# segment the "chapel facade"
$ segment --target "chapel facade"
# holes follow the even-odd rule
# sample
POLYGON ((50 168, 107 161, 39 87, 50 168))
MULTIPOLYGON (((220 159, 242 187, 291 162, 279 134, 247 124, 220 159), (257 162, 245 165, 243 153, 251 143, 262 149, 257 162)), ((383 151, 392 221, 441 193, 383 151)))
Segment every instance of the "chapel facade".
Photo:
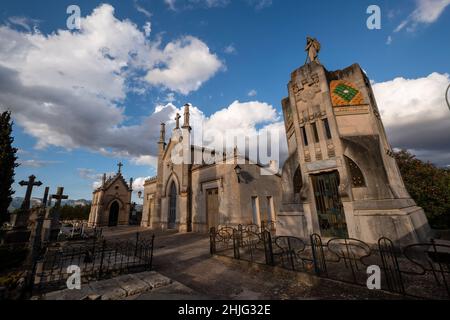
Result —
POLYGON ((251 161, 238 153, 236 148, 232 155, 220 154, 213 150, 191 144, 191 133, 192 129, 189 122, 189 105, 184 106, 184 124, 180 127, 178 114, 177 123, 168 142, 166 140, 166 133, 165 124, 161 124, 157 172, 157 176, 146 181, 144 187, 144 202, 141 226, 157 229, 170 229, 182 232, 209 232, 210 228, 223 225, 232 226, 253 224, 260 226, 262 222, 275 222, 280 200, 280 176, 276 170, 251 161), (214 162, 204 160, 209 158, 215 158, 214 162), (266 170, 273 170, 268 175, 266 170), (176 161, 177 157, 183 161, 176 161), (196 159, 202 159, 199 163, 196 159))
POLYGON ((133 179, 130 179, 129 183, 126 182, 121 172, 122 163, 119 163, 119 170, 114 176, 107 179, 106 174, 103 175, 101 186, 96 189, 93 193, 93 198, 88 223, 89 227, 112 227, 129 225, 131 206, 133 179))

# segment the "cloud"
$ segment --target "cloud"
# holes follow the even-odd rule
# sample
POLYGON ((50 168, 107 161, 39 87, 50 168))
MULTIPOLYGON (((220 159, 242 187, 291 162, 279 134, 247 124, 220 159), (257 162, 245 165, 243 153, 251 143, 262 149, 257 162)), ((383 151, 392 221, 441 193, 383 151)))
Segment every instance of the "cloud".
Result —
POLYGON ((173 11, 177 11, 181 9, 191 9, 197 7, 213 8, 220 7, 226 7, 230 2, 230 0, 164 0, 165 4, 167 5, 169 9, 173 11))
POLYGON ((31 31, 39 25, 40 21, 38 20, 22 16, 12 16, 14 17, 10 17, 7 19, 9 23, 15 26, 21 27, 27 31, 29 32, 31 31))
POLYGON ((175 3, 176 5, 176 0, 164 0, 165 4, 169 7, 170 10, 176 11, 176 8, 175 3))
POLYGON ((39 168, 45 167, 56 164, 61 163, 60 161, 54 161, 40 160, 30 159, 28 160, 19 160, 20 165, 24 167, 39 168))
MULTIPOLYGON (((220 8, 227 7, 231 2, 231 0, 164 0, 165 3, 170 10, 175 11, 198 8, 220 8)), ((272 0, 245 0, 246 3, 257 10, 261 10, 270 7, 272 4, 272 0)))
POLYGON ((197 89, 215 73, 222 65, 218 59, 200 39, 189 36, 169 42, 164 49, 160 49, 160 40, 151 43, 140 29, 129 20, 119 20, 114 17, 114 8, 109 5, 101 5, 81 21, 82 30, 75 32, 60 29, 48 35, 34 32, 21 32, 8 26, 0 26, 0 110, 11 109, 16 122, 27 133, 36 138, 38 149, 54 146, 70 149, 82 147, 105 155, 133 158, 154 154, 157 146, 147 141, 157 141, 159 134, 159 124, 172 118, 176 108, 170 103, 153 112, 143 116, 140 123, 133 125, 124 125, 126 120, 124 102, 130 92, 145 92, 153 86, 141 76, 148 73, 149 81, 164 87, 170 87, 175 92, 187 93, 197 89), (206 62, 204 68, 199 64, 201 59, 206 62))
POLYGON ((392 44, 393 40, 392 36, 388 36, 387 40, 386 41, 386 45, 388 45, 392 44))
POLYGON ((144 191, 144 187, 145 181, 151 178, 152 177, 137 177, 133 182, 133 191, 137 192, 140 191, 144 191))
POLYGON ((416 0, 416 7, 414 11, 404 20, 398 25, 394 32, 398 32, 402 30, 406 27, 408 32, 413 32, 421 24, 425 24, 425 25, 433 23, 437 21, 446 8, 446 7, 450 5, 450 0, 416 0))
POLYGON ((414 79, 397 78, 393 80, 374 84, 373 88, 384 124, 388 134, 388 138, 393 147, 408 149, 438 165, 450 165, 450 140, 446 138, 450 136, 450 113, 445 101, 445 91, 450 81, 449 74, 432 73, 426 77, 414 79))
POLYGON ((132 158, 131 161, 134 165, 143 166, 149 166, 156 167, 157 165, 157 157, 155 156, 147 155, 143 155, 141 156, 132 158))
POLYGON ((146 17, 149 19, 152 18, 153 14, 149 11, 140 5, 139 5, 137 1, 135 1, 135 7, 137 11, 141 13, 146 17))
POLYGON ((254 89, 253 89, 249 91, 248 94, 249 97, 253 97, 257 96, 257 91, 254 89))
POLYGON ((102 178, 102 174, 96 173, 96 171, 92 169, 82 168, 78 168, 77 170, 80 177, 86 180, 101 180, 102 178))
MULTIPOLYGON (((78 168, 78 173, 81 178, 85 180, 91 181, 91 185, 93 190, 95 190, 99 188, 102 184, 103 177, 104 173, 97 173, 94 169, 82 168, 78 168)), ((108 179, 112 177, 117 173, 113 172, 108 172, 110 173, 106 173, 106 178, 108 179)))
POLYGON ((146 22, 144 26, 143 27, 144 32, 146 37, 149 37, 151 33, 152 29, 152 27, 151 22, 146 22))
POLYGON ((224 52, 227 54, 236 54, 237 52, 237 51, 234 45, 232 44, 228 45, 226 48, 225 46, 224 52))
POLYGON ((270 7, 272 4, 272 0, 247 0, 247 3, 253 7, 257 10, 261 10, 270 7))
POLYGON ((193 91, 197 90, 218 71, 224 67, 222 63, 214 53, 212 55, 207 45, 195 37, 187 36, 183 38, 170 43, 163 49, 161 56, 158 60, 158 66, 150 70, 145 78, 151 85, 160 85, 166 88, 186 95, 193 91))

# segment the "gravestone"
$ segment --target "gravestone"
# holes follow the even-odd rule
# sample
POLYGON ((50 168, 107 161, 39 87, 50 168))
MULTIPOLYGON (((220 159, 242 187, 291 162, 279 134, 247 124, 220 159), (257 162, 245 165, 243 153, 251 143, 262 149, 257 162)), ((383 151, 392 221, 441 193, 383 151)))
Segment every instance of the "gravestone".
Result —
POLYGON ((30 206, 32 193, 34 187, 38 187, 42 185, 42 181, 36 181, 36 176, 31 175, 27 181, 20 181, 19 184, 21 186, 26 186, 27 188, 24 200, 18 212, 15 220, 14 227, 12 231, 6 233, 5 238, 5 243, 24 243, 28 242, 30 238, 31 232, 28 227, 30 215, 30 206))
POLYGON ((50 240, 49 238, 50 241, 57 241, 59 233, 61 228, 60 217, 61 201, 64 200, 68 199, 68 196, 63 194, 64 192, 64 188, 62 187, 58 187, 57 189, 57 193, 51 196, 51 198, 56 200, 55 205, 50 211, 51 213, 50 240))

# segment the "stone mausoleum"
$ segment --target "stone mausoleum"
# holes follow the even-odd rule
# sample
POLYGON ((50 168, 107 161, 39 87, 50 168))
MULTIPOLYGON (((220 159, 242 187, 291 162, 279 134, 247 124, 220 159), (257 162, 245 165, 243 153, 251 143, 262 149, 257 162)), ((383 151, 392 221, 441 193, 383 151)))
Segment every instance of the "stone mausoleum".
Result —
POLYGON ((406 190, 384 128, 370 82, 367 76, 357 63, 342 70, 328 71, 313 54, 308 63, 293 72, 288 86, 288 96, 282 102, 289 153, 289 158, 284 164, 281 183, 282 197, 277 216, 277 233, 281 235, 290 235, 304 238, 315 232, 326 238, 337 237, 350 237, 373 243, 383 236, 402 243, 408 243, 428 240, 430 228, 423 210, 417 206, 406 190))
POLYGON ((91 227, 111 227, 128 225, 130 220, 133 179, 130 179, 129 185, 125 180, 121 172, 122 163, 119 163, 119 170, 114 176, 107 179, 106 174, 103 175, 102 182, 100 186, 93 193, 93 199, 88 224, 91 227))

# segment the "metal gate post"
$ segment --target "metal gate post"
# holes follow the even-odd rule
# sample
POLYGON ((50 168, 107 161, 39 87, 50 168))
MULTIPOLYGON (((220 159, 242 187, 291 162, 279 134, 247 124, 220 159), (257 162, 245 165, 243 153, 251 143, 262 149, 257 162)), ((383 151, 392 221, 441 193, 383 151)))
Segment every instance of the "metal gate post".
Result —
POLYGON ((216 231, 215 227, 212 227, 210 230, 210 253, 211 255, 215 255, 216 253, 216 231))

